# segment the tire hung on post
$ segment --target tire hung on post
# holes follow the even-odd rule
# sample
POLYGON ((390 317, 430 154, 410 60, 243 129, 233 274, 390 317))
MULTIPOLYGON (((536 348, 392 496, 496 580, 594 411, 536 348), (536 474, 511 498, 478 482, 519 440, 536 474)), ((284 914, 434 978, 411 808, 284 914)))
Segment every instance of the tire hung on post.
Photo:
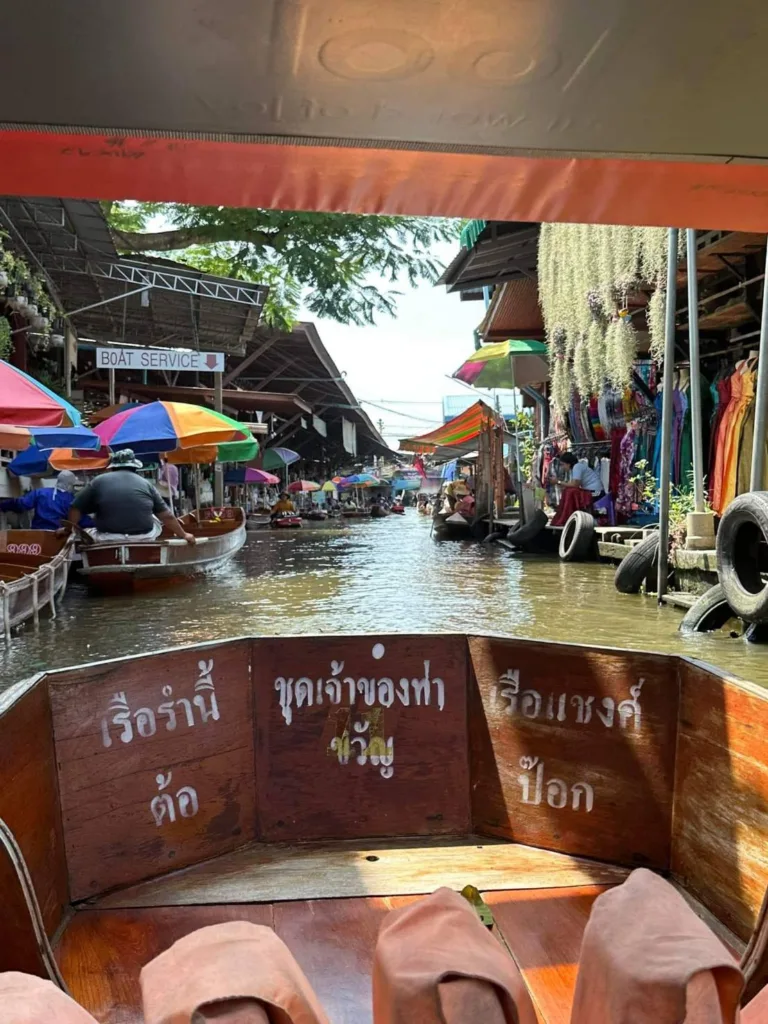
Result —
POLYGON ((748 622, 768 622, 768 585, 763 577, 768 571, 768 492, 751 492, 737 497, 728 507, 721 520, 716 540, 718 577, 728 602, 735 614, 748 622))
POLYGON ((589 513, 582 510, 577 510, 568 518, 560 538, 559 553, 560 558, 565 561, 583 561, 592 557, 595 535, 595 518, 589 513))
POLYGON ((536 510, 530 520, 522 526, 514 530, 510 531, 507 535, 507 541, 518 547, 522 547, 531 542, 544 528, 547 524, 548 520, 546 514, 541 510, 536 510))
POLYGON ((709 632, 721 629, 731 619, 736 617, 735 613, 729 604, 722 585, 718 583, 710 588, 696 600, 694 604, 688 609, 679 626, 679 630, 684 633, 699 632, 709 632))
POLYGON ((656 564, 658 556, 659 542, 658 533, 643 539, 640 543, 633 547, 618 566, 615 576, 615 586, 620 593, 631 594, 638 593, 643 583, 656 564))

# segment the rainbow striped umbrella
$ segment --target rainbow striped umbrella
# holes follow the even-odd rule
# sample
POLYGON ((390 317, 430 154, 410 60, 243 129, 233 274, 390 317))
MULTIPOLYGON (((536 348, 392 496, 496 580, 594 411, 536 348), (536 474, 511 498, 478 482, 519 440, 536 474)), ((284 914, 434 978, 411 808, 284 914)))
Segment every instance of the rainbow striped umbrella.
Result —
POLYGON ((62 398, 29 375, 8 363, 0 360, 0 423, 28 426, 80 426, 81 418, 77 410, 62 398))
POLYGON ((157 401, 118 413, 93 428, 103 444, 114 451, 127 448, 139 454, 164 452, 239 441, 253 439, 246 427, 222 413, 191 404, 163 401, 157 401))
POLYGON ((547 345, 537 340, 508 340, 504 342, 482 346, 453 374, 454 378, 478 388, 513 389, 548 380, 547 345))

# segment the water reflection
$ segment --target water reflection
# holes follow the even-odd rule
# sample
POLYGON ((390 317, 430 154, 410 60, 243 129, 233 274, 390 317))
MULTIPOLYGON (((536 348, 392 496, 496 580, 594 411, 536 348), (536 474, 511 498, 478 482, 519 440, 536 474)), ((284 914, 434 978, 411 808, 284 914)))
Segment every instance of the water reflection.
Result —
POLYGON ((1 686, 8 685, 39 670, 173 646, 245 634, 275 635, 374 632, 487 631, 535 638, 687 653, 756 682, 768 684, 768 651, 721 634, 683 637, 677 631, 682 611, 658 607, 652 598, 619 595, 613 587, 613 567, 595 564, 564 564, 555 559, 516 556, 493 546, 431 541, 429 521, 410 511, 405 516, 348 524, 313 524, 289 533, 252 532, 244 549, 234 561, 207 576, 124 597, 93 597, 81 583, 72 584, 54 622, 44 618, 38 631, 27 625, 2 655, 1 686))

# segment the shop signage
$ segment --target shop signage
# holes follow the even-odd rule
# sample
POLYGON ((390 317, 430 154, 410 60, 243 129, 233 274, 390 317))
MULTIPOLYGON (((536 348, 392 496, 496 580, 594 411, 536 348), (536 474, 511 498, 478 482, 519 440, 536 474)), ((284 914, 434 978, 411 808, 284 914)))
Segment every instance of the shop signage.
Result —
POLYGON ((96 347, 96 364, 98 368, 118 370, 122 369, 180 371, 199 371, 221 373, 225 370, 225 354, 221 352, 203 352, 186 350, 151 348, 96 347))

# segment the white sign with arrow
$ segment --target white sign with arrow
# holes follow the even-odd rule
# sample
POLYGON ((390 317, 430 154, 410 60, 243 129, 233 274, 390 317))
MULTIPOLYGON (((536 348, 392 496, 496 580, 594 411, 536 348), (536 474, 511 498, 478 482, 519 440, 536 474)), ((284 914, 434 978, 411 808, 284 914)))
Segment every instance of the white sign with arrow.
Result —
POLYGON ((174 349, 145 348, 96 347, 96 364, 99 369, 121 370, 152 370, 205 372, 222 373, 225 369, 225 354, 221 352, 204 352, 174 349))

